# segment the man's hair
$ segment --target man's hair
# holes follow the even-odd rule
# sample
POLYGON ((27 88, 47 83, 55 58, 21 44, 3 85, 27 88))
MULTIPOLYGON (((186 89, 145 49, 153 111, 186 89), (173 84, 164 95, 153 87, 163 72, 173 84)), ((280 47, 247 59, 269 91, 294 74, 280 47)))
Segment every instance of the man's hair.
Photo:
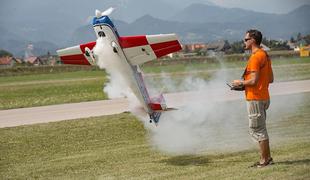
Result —
POLYGON ((255 29, 251 29, 246 32, 248 33, 250 37, 254 39, 257 45, 260 45, 262 41, 262 33, 259 31, 255 29))

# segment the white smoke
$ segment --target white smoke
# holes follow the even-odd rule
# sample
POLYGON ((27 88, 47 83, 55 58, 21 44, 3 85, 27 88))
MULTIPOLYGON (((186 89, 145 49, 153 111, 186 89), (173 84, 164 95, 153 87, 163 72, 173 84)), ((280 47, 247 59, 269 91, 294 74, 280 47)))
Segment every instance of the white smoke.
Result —
POLYGON ((34 57, 34 53, 33 52, 34 48, 33 44, 28 44, 28 45, 25 51, 25 56, 24 54, 25 58, 26 59, 30 57, 34 57))
MULTIPOLYGON (((154 82, 159 83, 151 78, 145 79, 150 94, 157 94, 164 89, 170 91, 177 91, 186 89, 196 91, 192 94, 190 99, 186 98, 185 93, 179 95, 173 100, 181 102, 182 106, 177 106, 178 110, 163 112, 157 127, 149 123, 148 117, 145 113, 142 108, 137 108, 139 103, 129 88, 128 79, 126 79, 126 74, 121 74, 126 71, 118 61, 117 56, 113 51, 109 41, 104 39, 98 39, 94 52, 98 57, 98 64, 100 68, 105 68, 109 76, 109 82, 104 89, 110 98, 121 97, 128 97, 130 105, 131 112, 144 122, 145 126, 149 131, 149 139, 151 144, 157 149, 164 152, 174 154, 195 154, 207 151, 225 151, 244 150, 258 145, 252 142, 248 134, 248 123, 246 111, 245 100, 241 99, 233 101, 227 101, 232 93, 225 83, 240 77, 232 77, 229 71, 224 68, 220 69, 209 81, 194 76, 188 75, 181 83, 177 83, 164 73, 161 75, 163 87, 157 88, 154 82)), ((290 106, 286 106, 281 103, 274 102, 272 98, 270 109, 274 110, 267 112, 268 117, 276 117, 279 119, 284 116, 286 110, 295 111, 294 107, 302 101, 302 98, 295 99, 295 101, 291 101, 290 106)), ((174 107, 174 103, 168 102, 172 99, 166 98, 168 107, 174 107)), ((271 142, 277 138, 271 133, 271 142)), ((244 92, 232 92, 243 96, 244 92)))
MULTIPOLYGON (((249 149, 257 146, 257 143, 253 142, 248 133, 248 122, 246 109, 246 105, 244 97, 244 92, 233 92, 226 86, 226 82, 239 78, 238 75, 231 76, 231 71, 227 71, 222 63, 222 68, 215 73, 209 81, 203 79, 196 76, 189 75, 182 81, 181 85, 176 85, 176 83, 165 74, 163 75, 164 79, 160 82, 170 90, 174 89, 176 91, 186 89, 196 92, 190 95, 190 99, 186 98, 186 93, 179 93, 175 99, 167 99, 167 104, 170 104, 169 100, 182 102, 183 106, 179 107, 177 111, 171 111, 163 113, 160 119, 159 125, 155 128, 154 127, 148 128, 150 132, 150 142, 155 148, 166 153, 179 155, 186 154, 199 154, 207 151, 226 152, 231 152, 249 149), (236 95, 240 98, 231 98, 236 95)), ((284 135, 288 132, 292 133, 288 127, 281 127, 282 132, 278 132, 271 127, 279 129, 284 117, 287 118, 288 114, 296 112, 298 105, 302 104, 303 99, 301 95, 294 95, 294 97, 289 96, 275 97, 271 96, 271 103, 270 108, 267 112, 267 129, 269 133, 271 145, 286 141, 284 135), (289 104, 284 102, 290 102, 289 104)), ((152 88, 151 80, 148 82, 152 88)), ((172 102, 170 106, 174 107, 172 102)), ((220 64, 221 60, 218 56, 220 64)), ((239 69, 241 74, 242 70, 239 69)))
MULTIPOLYGON (((230 150, 233 148, 238 149, 242 146, 247 147, 249 143, 247 133, 247 129, 242 127, 247 127, 246 123, 246 111, 244 102, 239 102, 238 105, 224 101, 231 93, 229 89, 225 84, 228 80, 227 71, 219 70, 209 82, 201 78, 190 76, 186 77, 179 86, 175 87, 175 90, 180 89, 189 89, 197 92, 189 98, 185 99, 182 106, 175 111, 171 111, 163 113, 160 119, 159 125, 155 128, 150 128, 150 140, 154 147, 164 152, 176 154, 196 154, 205 151, 220 150, 224 151, 229 143, 230 150), (240 123, 240 119, 244 119, 244 122, 240 123)), ((174 83, 166 77, 163 82, 169 86, 174 83)), ((182 99, 181 94, 178 98, 182 99)))
MULTIPOLYGON (((149 123, 149 118, 145 113, 142 108, 138 108, 139 102, 134 98, 127 79, 126 78, 127 74, 123 74, 125 70, 118 60, 118 55, 114 53, 109 40, 105 38, 99 38, 94 49, 94 53, 97 57, 99 67, 106 70, 109 75, 109 81, 104 88, 104 90, 110 98, 129 97, 129 100, 131 112, 144 122, 145 126, 150 132, 150 140, 152 145, 158 149, 167 153, 182 154, 189 154, 198 153, 210 149, 216 149, 224 147, 225 143, 222 139, 228 139, 233 138, 232 134, 236 134, 234 130, 237 123, 234 120, 231 108, 214 98, 212 94, 208 94, 209 90, 219 87, 218 94, 224 94, 229 91, 224 82, 227 81, 226 71, 219 71, 211 81, 206 81, 200 78, 189 76, 182 81, 180 86, 176 83, 165 74, 161 75, 164 86, 163 88, 176 91, 183 89, 199 91, 204 93, 200 93, 198 97, 194 99, 187 99, 183 106, 177 108, 178 110, 162 113, 159 123, 157 127, 149 123), (218 147, 214 144, 220 144, 218 147)), ((162 89, 155 89, 151 81, 146 81, 148 90, 150 94, 159 94, 162 89)), ((237 114, 240 114, 240 109, 245 111, 245 107, 240 107, 237 114)), ((243 136, 247 137, 245 129, 243 136)), ((240 134, 239 129, 237 129, 237 134, 240 134)), ((240 146, 240 142, 239 144, 235 146, 240 146)))
POLYGON ((113 52, 112 46, 111 45, 109 39, 105 38, 98 38, 97 41, 96 45, 94 48, 94 53, 97 57, 97 64, 101 69, 105 69, 108 74, 108 77, 109 81, 104 88, 104 92, 106 92, 109 98, 131 97, 132 95, 132 91, 130 90, 128 81, 124 78, 129 75, 124 74, 125 70, 121 63, 119 62, 119 58, 117 54, 113 52))

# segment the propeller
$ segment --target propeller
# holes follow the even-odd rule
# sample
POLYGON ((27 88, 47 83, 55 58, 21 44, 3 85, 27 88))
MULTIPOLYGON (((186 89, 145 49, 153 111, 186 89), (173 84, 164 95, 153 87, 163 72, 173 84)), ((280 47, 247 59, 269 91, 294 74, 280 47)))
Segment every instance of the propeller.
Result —
POLYGON ((95 11, 96 17, 99 18, 103 16, 109 16, 114 10, 113 6, 112 8, 111 6, 110 8, 106 10, 103 12, 102 12, 98 10, 95 11))

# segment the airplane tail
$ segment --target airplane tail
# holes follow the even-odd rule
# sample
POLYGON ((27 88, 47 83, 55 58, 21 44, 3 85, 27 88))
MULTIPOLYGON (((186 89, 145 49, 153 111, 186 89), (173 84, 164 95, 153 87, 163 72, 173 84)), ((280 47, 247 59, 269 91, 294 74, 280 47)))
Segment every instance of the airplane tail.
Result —
POLYGON ((149 113, 150 117, 150 122, 155 122, 156 125, 158 123, 162 112, 166 111, 177 110, 176 108, 168 108, 166 104, 165 100, 162 94, 161 94, 157 97, 150 98, 150 103, 148 104, 152 111, 153 112, 149 113))
POLYGON ((165 111, 167 108, 167 106, 164 98, 162 94, 161 93, 158 97, 154 97, 150 98, 150 102, 149 104, 150 108, 154 111, 165 111))
POLYGON ((157 112, 155 111, 149 114, 150 118, 150 123, 154 122, 156 124, 156 126, 159 121, 161 114, 161 112, 157 112))

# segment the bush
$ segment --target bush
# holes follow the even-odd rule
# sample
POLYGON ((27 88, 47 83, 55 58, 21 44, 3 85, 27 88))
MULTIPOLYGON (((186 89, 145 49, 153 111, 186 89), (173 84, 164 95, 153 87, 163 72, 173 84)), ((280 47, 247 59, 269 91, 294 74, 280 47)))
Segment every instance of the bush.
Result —
POLYGON ((9 52, 5 50, 1 49, 0 50, 0 57, 10 56, 11 58, 13 56, 12 53, 9 52))

